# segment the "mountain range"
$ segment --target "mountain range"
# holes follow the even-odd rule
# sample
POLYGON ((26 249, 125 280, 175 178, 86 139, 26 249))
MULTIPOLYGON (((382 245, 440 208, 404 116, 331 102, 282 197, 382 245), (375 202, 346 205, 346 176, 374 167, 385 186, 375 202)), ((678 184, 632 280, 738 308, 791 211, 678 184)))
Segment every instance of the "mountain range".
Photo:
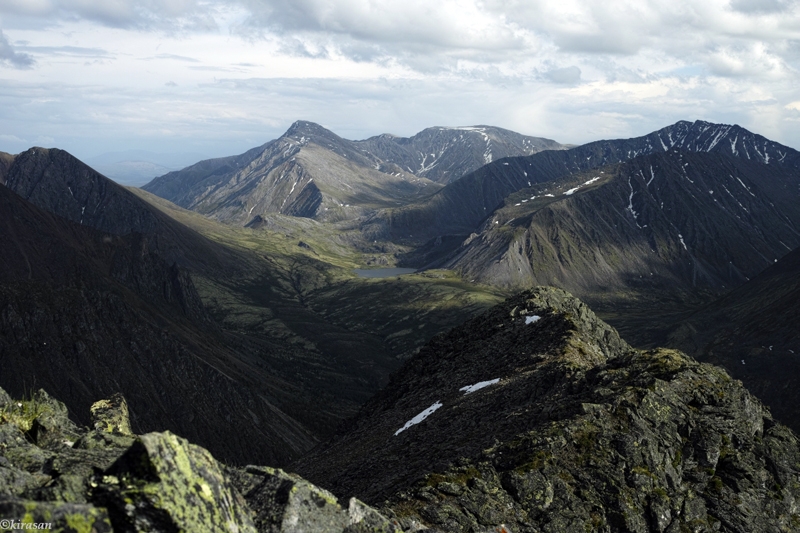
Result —
POLYGON ((578 299, 555 288, 539 288, 519 294, 426 344, 335 437, 290 466, 307 478, 268 466, 237 467, 219 462, 206 450, 170 432, 131 434, 125 398, 118 394, 91 405, 93 429, 78 427, 67 418, 65 406, 41 390, 28 400, 13 400, 0 388, 0 475, 0 515, 35 522, 48 521, 59 529, 90 528, 95 531, 186 531, 396 533, 423 531, 630 532, 634 533, 792 531, 800 525, 796 503, 800 495, 800 442, 791 430, 776 421, 759 401, 721 368, 698 362, 673 349, 635 350, 578 299))
POLYGON ((575 148, 486 126, 429 129, 407 139, 386 135, 350 142, 311 122, 296 122, 282 137, 237 156, 207 160, 155 179, 142 190, 121 187, 62 150, 34 148, 17 155, 0 154, 0 240, 5 250, 0 283, 0 385, 19 398, 40 385, 64 400, 72 413, 87 413, 92 401, 120 390, 129 398, 135 430, 170 429, 193 439, 227 462, 288 465, 341 496, 356 495, 400 519, 448 530, 491 528, 612 531, 747 530, 792 529, 792 510, 771 501, 793 502, 792 473, 762 470, 762 461, 793 461, 796 438, 723 371, 674 351, 680 349, 701 361, 720 365, 772 408, 775 418, 798 431, 796 354, 800 252, 800 153, 736 126, 682 121, 640 138, 599 141, 575 148), (414 274, 377 270, 375 278, 361 278, 353 269, 366 267, 416 267, 414 274), (553 285, 576 294, 598 313, 560 290, 542 288, 512 296, 537 285, 553 285))
POLYGON ((382 135, 362 141, 348 141, 316 124, 298 120, 279 138, 238 156, 200 162, 183 170, 166 174, 146 185, 144 189, 184 207, 209 215, 218 220, 246 225, 265 213, 278 213, 327 221, 350 219, 376 208, 404 205, 440 189, 440 184, 454 181, 497 157, 528 154, 547 149, 559 149, 564 147, 550 140, 523 136, 509 131, 490 127, 454 128, 430 128, 410 138, 382 135))

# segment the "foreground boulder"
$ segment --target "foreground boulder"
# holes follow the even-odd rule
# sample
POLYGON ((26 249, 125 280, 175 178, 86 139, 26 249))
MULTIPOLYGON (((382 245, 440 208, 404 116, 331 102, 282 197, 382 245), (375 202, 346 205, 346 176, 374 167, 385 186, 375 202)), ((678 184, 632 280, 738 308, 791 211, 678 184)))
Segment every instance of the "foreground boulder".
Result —
POLYGON ((379 512, 354 499, 345 510, 333 495, 294 475, 273 468, 252 466, 241 469, 221 465, 204 449, 168 432, 131 435, 126 402, 119 394, 92 405, 94 429, 79 428, 68 419, 64 405, 40 391, 27 401, 14 401, 0 388, 0 517, 18 526, 49 524, 51 530, 67 532, 122 532, 337 533, 394 532, 397 527, 379 512))
POLYGON ((354 496, 384 508, 385 514, 448 531, 575 532, 784 532, 800 530, 800 449, 795 433, 774 421, 765 407, 721 368, 699 363, 676 350, 635 351, 578 300, 558 289, 540 288, 519 295, 429 343, 395 375, 389 385, 365 406, 358 418, 332 442, 293 465, 300 474, 342 496, 354 496))

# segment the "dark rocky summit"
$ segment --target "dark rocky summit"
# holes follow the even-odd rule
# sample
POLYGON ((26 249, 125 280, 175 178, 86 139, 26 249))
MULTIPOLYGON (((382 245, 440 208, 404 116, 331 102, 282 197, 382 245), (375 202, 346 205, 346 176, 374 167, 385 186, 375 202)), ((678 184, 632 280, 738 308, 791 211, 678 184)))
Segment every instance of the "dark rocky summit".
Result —
POLYGON ((300 474, 342 496, 356 496, 393 514, 451 532, 488 530, 570 532, 796 531, 800 526, 800 449, 794 432, 776 422, 758 400, 720 368, 698 362, 675 350, 635 351, 578 300, 558 289, 538 288, 515 297, 429 343, 393 377, 389 385, 364 407, 360 415, 335 439, 293 465, 300 474))

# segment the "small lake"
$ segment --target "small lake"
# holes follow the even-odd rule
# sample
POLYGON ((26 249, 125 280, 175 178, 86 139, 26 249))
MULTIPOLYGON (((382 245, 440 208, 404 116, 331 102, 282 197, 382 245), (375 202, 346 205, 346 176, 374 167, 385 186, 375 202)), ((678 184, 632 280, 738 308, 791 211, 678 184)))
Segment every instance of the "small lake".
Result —
POLYGON ((358 277, 365 278, 381 278, 392 277, 414 273, 418 269, 410 268, 381 268, 377 269, 354 269, 354 270, 358 277))

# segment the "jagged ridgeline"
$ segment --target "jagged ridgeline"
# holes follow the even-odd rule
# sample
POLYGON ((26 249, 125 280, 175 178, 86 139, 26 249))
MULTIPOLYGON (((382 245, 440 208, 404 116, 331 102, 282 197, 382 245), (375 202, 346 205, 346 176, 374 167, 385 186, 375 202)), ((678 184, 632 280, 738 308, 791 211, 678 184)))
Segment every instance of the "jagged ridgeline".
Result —
POLYGON ((365 223, 382 227, 392 238, 418 244, 441 235, 468 235, 511 194, 517 191, 589 170, 626 161, 643 156, 672 150, 711 154, 724 154, 741 160, 760 163, 765 166, 790 168, 796 171, 800 166, 800 152, 738 127, 698 121, 694 122, 681 121, 643 137, 597 141, 566 150, 548 150, 525 157, 511 157, 492 162, 448 185, 440 191, 426 199, 377 213, 365 223))
POLYGON ((698 362, 675 350, 635 351, 580 301, 559 289, 539 288, 521 294, 427 344, 331 443, 316 450, 292 466, 302 475, 341 496, 352 495, 390 509, 397 517, 412 518, 445 531, 479 531, 505 527, 509 531, 587 532, 796 531, 800 526, 796 503, 800 493, 800 449, 794 432, 775 422, 760 402, 721 368, 698 362))

